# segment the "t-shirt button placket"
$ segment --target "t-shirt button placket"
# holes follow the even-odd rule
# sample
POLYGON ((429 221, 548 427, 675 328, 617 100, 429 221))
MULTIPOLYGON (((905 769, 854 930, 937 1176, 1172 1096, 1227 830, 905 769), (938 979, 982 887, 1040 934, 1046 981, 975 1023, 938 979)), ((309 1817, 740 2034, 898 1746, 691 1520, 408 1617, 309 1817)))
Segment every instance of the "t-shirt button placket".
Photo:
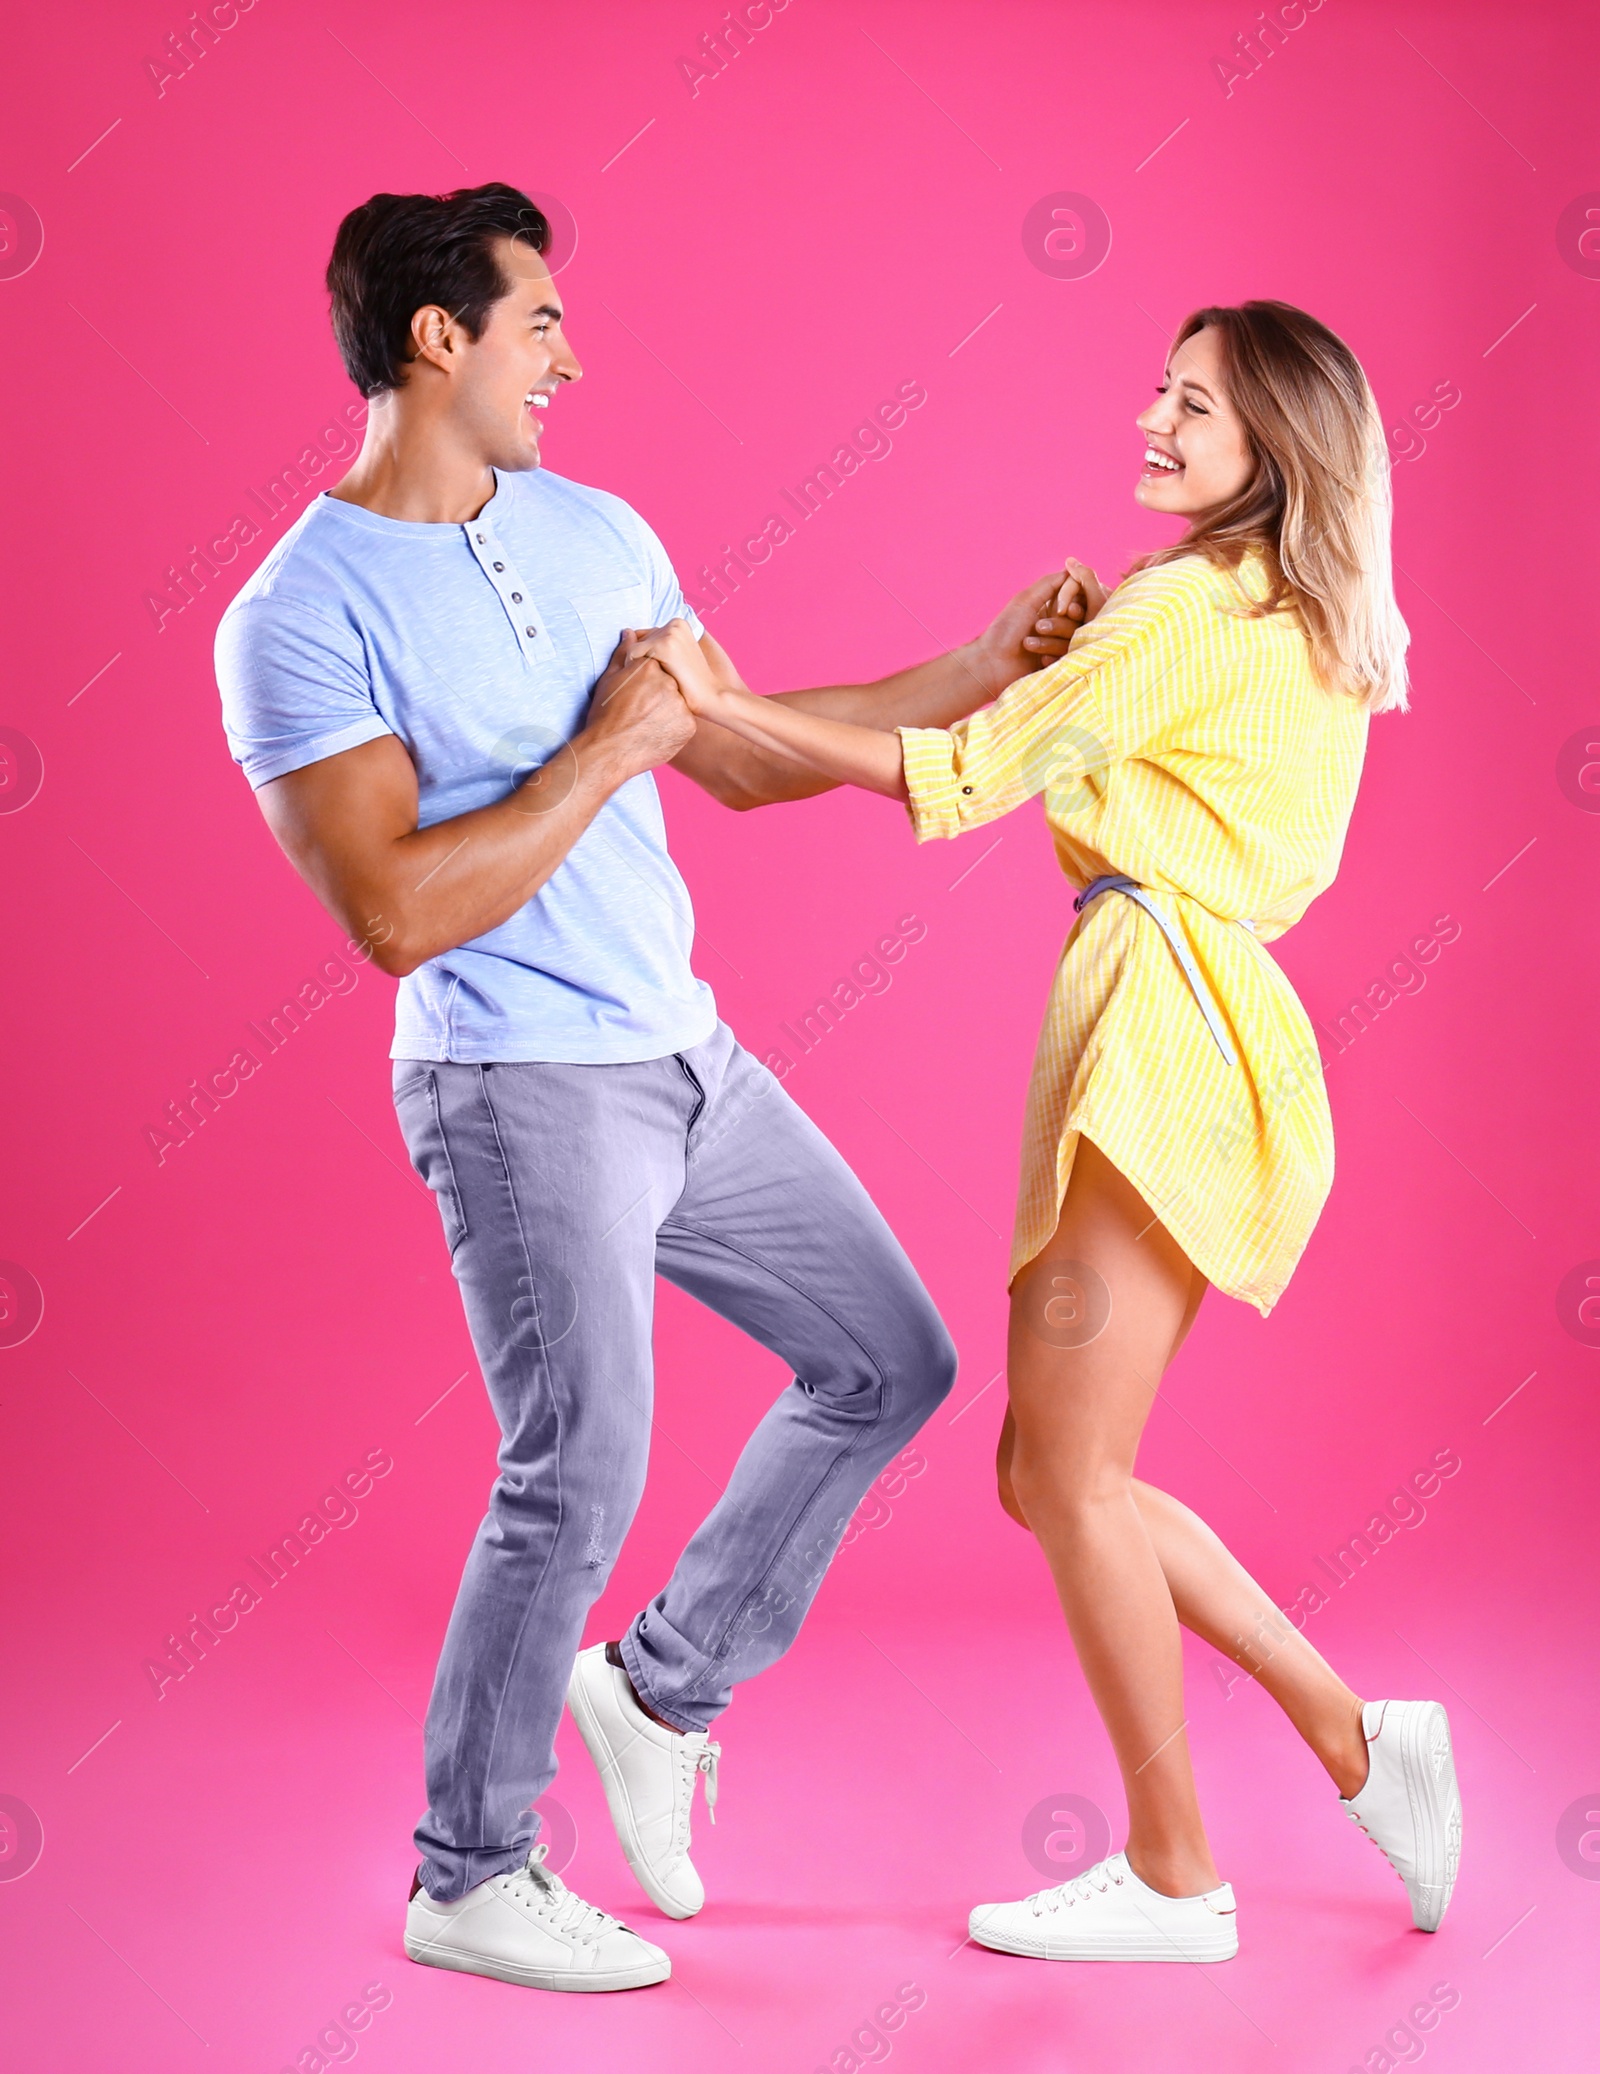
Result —
MULTIPOLYGON (((506 574, 508 565, 503 559, 488 559, 480 556, 480 565, 484 567, 498 593, 504 597, 506 593, 495 579, 506 574)), ((524 624, 520 630, 525 640, 535 640, 538 636, 538 627, 533 624, 524 624)), ((473 538, 477 546, 495 546, 484 532, 475 531, 473 538)), ((524 603, 524 593, 519 590, 512 590, 509 594, 509 602, 518 605, 524 603)))

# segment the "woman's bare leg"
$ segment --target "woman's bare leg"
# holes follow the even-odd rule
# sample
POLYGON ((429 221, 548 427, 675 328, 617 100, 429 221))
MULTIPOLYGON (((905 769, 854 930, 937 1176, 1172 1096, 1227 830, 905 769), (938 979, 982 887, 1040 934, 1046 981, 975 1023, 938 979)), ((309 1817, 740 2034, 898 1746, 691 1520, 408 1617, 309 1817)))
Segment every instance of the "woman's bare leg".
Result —
POLYGON ((1180 1622, 1250 1673, 1279 1704, 1347 1799, 1359 1791, 1367 1778, 1368 1756, 1361 1720, 1362 1702, 1286 1617, 1203 1520, 1169 1494, 1135 1480, 1135 1498, 1158 1555, 1180 1622))
POLYGON ((1192 1264, 1126 1179, 1088 1139, 1082 1139, 1056 1233, 1013 1285, 1008 1352, 1009 1392, 1015 1427, 1010 1479, 1022 1513, 1046 1554, 1087 1681, 1113 1742, 1130 1810, 1127 1857, 1138 1877, 1172 1897, 1201 1894, 1220 1884, 1201 1820, 1187 1746, 1179 1623, 1154 1540, 1135 1496, 1132 1466, 1161 1373, 1195 1305, 1192 1264))
MULTIPOLYGON (((1369 1763, 1361 1722, 1362 1702, 1286 1617, 1204 1521, 1175 1498, 1136 1478, 1132 1480, 1133 1495, 1159 1561, 1179 1622, 1250 1673, 1277 1701, 1347 1799, 1365 1783, 1369 1763)), ((1001 1506, 1021 1525, 1028 1525, 1010 1481, 1016 1417, 1008 1408, 996 1459, 1001 1506)), ((1192 1268, 1192 1291, 1167 1361, 1175 1354, 1195 1316, 1208 1283, 1192 1268)))

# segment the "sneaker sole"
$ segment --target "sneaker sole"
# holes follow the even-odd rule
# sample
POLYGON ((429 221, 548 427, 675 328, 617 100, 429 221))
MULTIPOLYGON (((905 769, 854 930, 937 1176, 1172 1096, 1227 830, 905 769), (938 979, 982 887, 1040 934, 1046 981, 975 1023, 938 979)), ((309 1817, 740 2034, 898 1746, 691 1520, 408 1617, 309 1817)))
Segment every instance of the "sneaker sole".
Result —
POLYGON ((969 1934, 974 1942, 996 1952, 1056 1962, 1165 1962, 1203 1964, 1224 1962, 1238 1956, 1237 1936, 1204 1948, 1154 1932, 1136 1941, 1119 1941, 1115 1948, 1098 1948, 1088 1945, 1075 1949, 1066 1949, 1009 1937, 1002 1931, 986 1932, 972 1930, 969 1934))
POLYGON ((1447 1909, 1459 1869, 1462 1834, 1462 1808, 1446 1711, 1438 1702, 1430 1702, 1407 1714, 1403 1732, 1403 1763, 1409 1791, 1414 1795, 1413 1813, 1416 1829, 1432 1845, 1428 1863, 1417 1867, 1422 1876, 1406 1885, 1415 1927, 1428 1932, 1437 1931, 1447 1909))
POLYGON ((552 1991, 583 1992, 625 1991, 665 1982, 671 1975, 670 1959, 666 1957, 618 1972, 577 1974, 517 1965, 514 1961, 503 1960, 413 1939, 408 1933, 403 1940, 407 1957, 417 1963, 443 1969, 490 1977, 511 1984, 552 1991))
POLYGON ((625 1861, 645 1894, 662 1913, 675 1920, 685 1920, 698 1913, 704 1902, 688 1908, 661 1884, 638 1847, 630 1803, 620 1780, 602 1727, 577 1674, 567 1689, 568 1708, 598 1773, 625 1861))

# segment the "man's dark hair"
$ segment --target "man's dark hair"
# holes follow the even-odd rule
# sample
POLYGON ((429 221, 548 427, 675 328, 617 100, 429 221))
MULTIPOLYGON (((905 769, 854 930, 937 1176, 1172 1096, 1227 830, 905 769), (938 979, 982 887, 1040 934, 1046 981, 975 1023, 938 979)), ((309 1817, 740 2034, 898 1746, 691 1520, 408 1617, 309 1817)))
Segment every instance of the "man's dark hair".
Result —
POLYGON ((410 358, 410 322, 417 309, 435 303, 450 312, 474 341, 480 337, 490 308, 511 291, 493 248, 497 238, 518 238, 542 255, 551 243, 549 222, 528 195, 502 182, 436 195, 379 193, 348 213, 339 225, 326 275, 333 328, 345 368, 364 398, 402 386, 410 358))

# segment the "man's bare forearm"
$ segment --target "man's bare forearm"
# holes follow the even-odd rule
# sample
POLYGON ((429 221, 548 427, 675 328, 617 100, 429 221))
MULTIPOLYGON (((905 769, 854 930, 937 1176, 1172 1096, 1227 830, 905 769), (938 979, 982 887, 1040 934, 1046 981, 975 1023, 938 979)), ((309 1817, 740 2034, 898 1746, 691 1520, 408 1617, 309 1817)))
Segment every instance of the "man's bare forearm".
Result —
MULTIPOLYGON (((489 805, 422 828, 414 827, 414 798, 396 797, 387 832, 373 827, 371 840, 346 853, 316 840, 318 827, 374 812, 373 796, 389 775, 380 768, 362 768, 360 751, 263 788, 261 802, 272 830, 317 896, 354 939, 367 944, 381 970, 402 978, 430 959, 506 922, 546 883, 619 785, 634 773, 606 737, 583 733, 508 795, 489 805)), ((397 741, 389 738, 368 748, 386 760, 407 755, 397 741)))
POLYGON ((539 892, 614 793, 631 778, 670 759, 688 741, 694 722, 673 680, 653 660, 613 661, 594 688, 587 727, 497 802, 421 828, 417 771, 403 742, 388 734, 270 781, 257 793, 262 810, 281 845, 323 904, 392 976, 405 977, 428 960, 501 926, 539 892))
POLYGON ((631 776, 607 743, 580 736, 503 800, 405 837, 395 846, 389 886, 404 973, 509 921, 549 880, 622 782, 631 776))

